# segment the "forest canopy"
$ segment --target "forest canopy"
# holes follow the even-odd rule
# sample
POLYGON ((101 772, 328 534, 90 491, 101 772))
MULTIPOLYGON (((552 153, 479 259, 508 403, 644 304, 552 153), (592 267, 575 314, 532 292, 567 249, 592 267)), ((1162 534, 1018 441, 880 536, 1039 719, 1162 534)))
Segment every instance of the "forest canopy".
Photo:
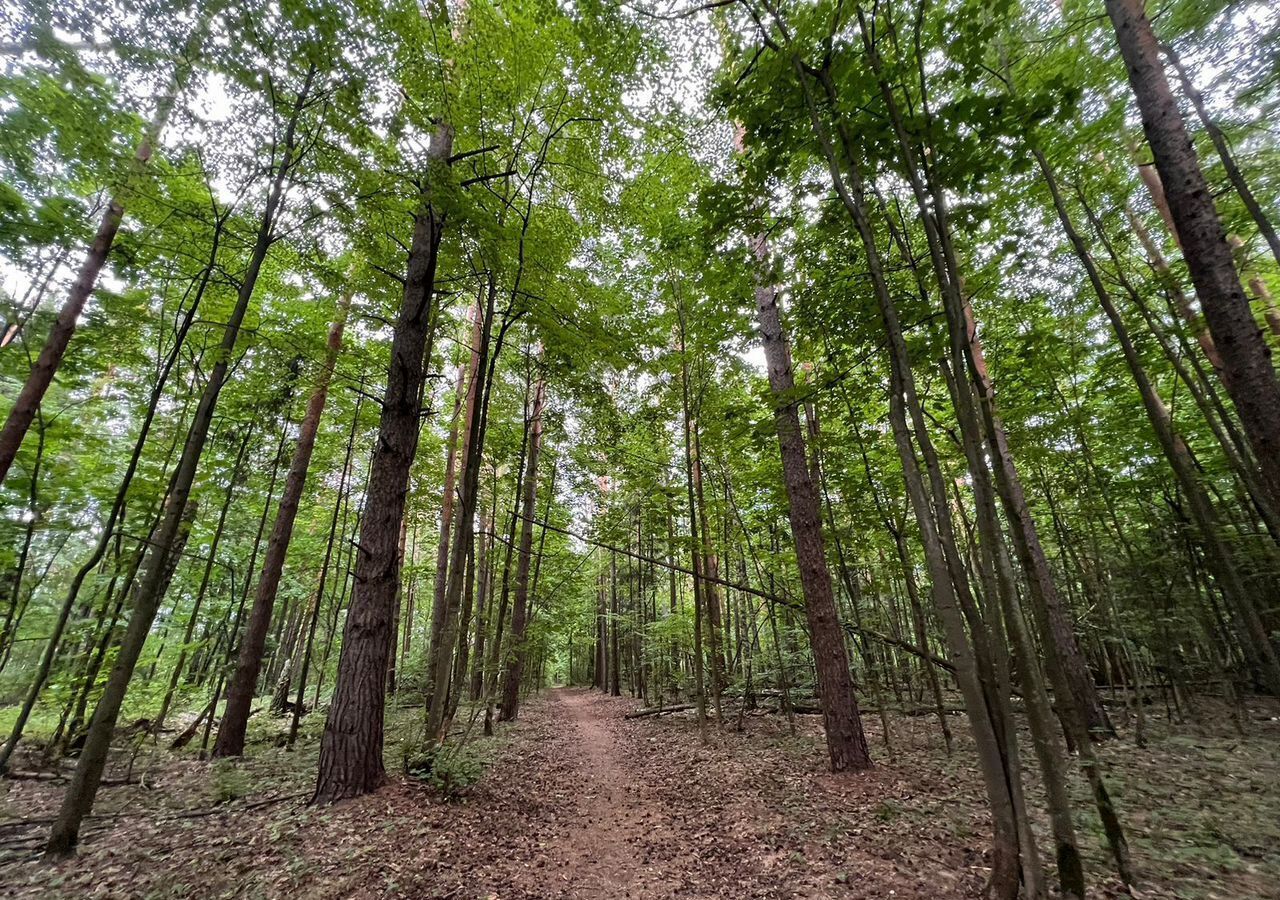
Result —
MULTIPOLYGON (((273 0, 12 1, 0 20, 0 761, 16 823, 16 861, 64 860, 95 835, 104 795, 141 769, 224 778, 281 747, 314 809, 418 780, 445 794, 481 779, 504 741, 584 740, 587 781, 600 778, 597 738, 637 728, 726 752, 744 731, 808 736, 805 770, 868 779, 961 759, 978 807, 981 878, 954 888, 998 898, 1191 889, 1204 870, 1176 876, 1147 825, 1160 801, 1136 789, 1190 733, 1267 758, 1280 708, 1280 306, 1278 143, 1280 10, 1264 0, 802 0, 273 0), (622 707, 574 691, 585 686, 636 702, 622 707)), ((1211 836, 1201 850, 1240 897, 1280 874, 1280 857, 1211 836)), ((621 849, 601 863, 614 886, 633 877, 621 849)), ((1259 796, 1278 810, 1273 756, 1259 796)), ((518 879, 502 896, 550 894, 518 879)))

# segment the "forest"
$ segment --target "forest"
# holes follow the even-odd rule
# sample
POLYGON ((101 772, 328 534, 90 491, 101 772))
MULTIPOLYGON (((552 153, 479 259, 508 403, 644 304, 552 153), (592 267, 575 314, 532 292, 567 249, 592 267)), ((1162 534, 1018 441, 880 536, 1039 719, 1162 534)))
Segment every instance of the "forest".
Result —
POLYGON ((1280 898, 1280 161, 1280 5, 1253 0, 6 0, 0 16, 0 892, 9 897, 816 898, 1280 898))

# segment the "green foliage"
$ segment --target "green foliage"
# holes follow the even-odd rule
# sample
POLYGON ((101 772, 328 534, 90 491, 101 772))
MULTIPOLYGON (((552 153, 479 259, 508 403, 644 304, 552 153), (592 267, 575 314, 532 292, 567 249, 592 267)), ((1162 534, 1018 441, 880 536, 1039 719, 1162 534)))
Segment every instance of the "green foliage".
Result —
POLYGON ((481 777, 492 760, 492 748, 471 744, 443 747, 434 744, 428 747, 406 743, 403 748, 404 758, 404 769, 406 774, 433 787, 449 800, 459 800, 481 777))
POLYGON ((210 772, 215 803, 225 803, 240 799, 248 795, 253 789, 253 783, 248 773, 234 760, 218 760, 213 765, 210 772))

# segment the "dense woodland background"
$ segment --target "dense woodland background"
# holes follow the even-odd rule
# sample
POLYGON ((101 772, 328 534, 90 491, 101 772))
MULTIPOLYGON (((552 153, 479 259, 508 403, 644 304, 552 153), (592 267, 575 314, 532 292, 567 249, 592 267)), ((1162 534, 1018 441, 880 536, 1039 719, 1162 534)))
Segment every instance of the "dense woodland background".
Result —
POLYGON ((928 0, 453 2, 117 0, 111 4, 14 0, 0 16, 0 515, 0 767, 17 780, 49 774, 62 798, 22 853, 71 854, 99 791, 143 759, 250 758, 271 744, 316 748, 314 804, 360 796, 406 774, 446 790, 480 776, 472 750, 545 685, 588 685, 637 698, 643 713, 683 713, 711 745, 763 708, 784 724, 818 711, 833 772, 903 764, 894 735, 925 733, 932 755, 962 753, 984 793, 983 877, 991 897, 1083 895, 1090 885, 1160 881, 1128 848, 1129 811, 1116 797, 1112 767, 1182 734, 1216 734, 1273 761, 1280 658, 1280 391, 1272 351, 1280 340, 1277 148, 1280 12, 1269 2, 928 0))

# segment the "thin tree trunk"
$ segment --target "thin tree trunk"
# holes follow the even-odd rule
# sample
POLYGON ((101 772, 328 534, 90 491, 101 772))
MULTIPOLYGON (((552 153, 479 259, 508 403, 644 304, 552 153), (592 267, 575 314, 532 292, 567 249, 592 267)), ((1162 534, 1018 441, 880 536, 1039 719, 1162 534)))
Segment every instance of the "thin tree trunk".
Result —
POLYGON ((297 736, 303 707, 306 684, 312 657, 315 636, 321 613, 321 607, 333 557, 333 553, 338 533, 340 517, 346 500, 356 437, 364 398, 358 395, 355 405, 336 497, 329 526, 327 543, 303 649, 298 679, 298 687, 293 708, 287 747, 291 749, 297 736))
POLYGON ((545 380, 540 377, 535 387, 529 427, 530 432, 522 499, 523 520, 521 526, 514 604, 512 610, 511 645, 509 653, 499 721, 515 720, 518 715, 520 682, 527 659, 527 649, 524 644, 529 607, 529 585, 532 557, 533 529, 538 479, 538 464, 542 448, 543 420, 546 387, 545 380))
MULTIPOLYGON (((847 160, 847 169, 842 172, 827 129, 808 84, 806 74, 797 59, 795 69, 803 89, 813 129, 823 149, 834 187, 854 222, 867 255, 875 291, 890 342, 890 420, 912 506, 919 524, 930 572, 934 600, 966 703, 992 812, 994 828, 992 871, 988 889, 993 897, 1012 900, 1019 888, 1019 829, 1004 756, 993 723, 961 615, 951 589, 951 578, 936 532, 910 440, 902 398, 910 372, 892 299, 881 266, 878 246, 866 212, 861 174, 851 153, 852 138, 841 128, 841 139, 847 160)), ((830 100, 835 88, 827 76, 820 79, 830 100)))
POLYGON ((112 734, 136 664, 162 598, 161 589, 170 554, 185 511, 220 394, 227 377, 242 322, 252 298, 261 267, 275 239, 275 225, 287 180, 296 163, 297 128, 316 73, 314 67, 308 70, 302 90, 295 101, 284 137, 282 157, 274 175, 247 269, 240 284, 237 299, 186 440, 178 466, 174 486, 134 602, 132 614, 113 670, 95 711, 83 751, 69 785, 45 852, 51 858, 65 857, 74 851, 82 819, 91 811, 107 759, 112 734))
POLYGON ((172 703, 184 667, 199 615, 217 560, 217 553, 225 530, 227 518, 236 490, 240 483, 243 464, 251 441, 254 428, 251 423, 246 429, 234 464, 225 497, 210 544, 199 588, 188 617, 178 658, 173 667, 169 683, 159 711, 152 723, 153 734, 159 735, 172 703))
POLYGON ((456 515, 457 526, 451 550, 438 655, 434 662, 433 685, 427 720, 428 740, 443 741, 448 727, 447 706, 458 628, 458 620, 465 581, 465 560, 470 548, 470 537, 474 530, 474 519, 478 497, 480 470, 494 368, 505 330, 499 331, 492 354, 490 350, 495 313, 496 277, 491 271, 486 280, 486 298, 479 338, 476 376, 470 385, 467 424, 463 443, 462 476, 459 494, 460 504, 456 515))
POLYGON ((1198 90, 1178 54, 1168 44, 1160 48, 1179 78, 1185 95, 1190 102, 1212 142, 1227 175, 1245 207, 1267 243, 1276 262, 1280 265, 1280 238, 1248 184, 1237 163, 1224 133, 1209 114, 1205 99, 1198 90))
POLYGON ((126 200, 134 182, 148 166, 155 147, 175 107, 178 94, 186 84, 207 32, 209 17, 205 16, 195 26, 180 54, 169 84, 157 100, 156 110, 144 133, 132 160, 124 185, 113 193, 73 284, 36 361, 10 411, 0 434, 0 483, 5 479, 45 394, 52 382, 77 327, 77 323, 105 265, 124 217, 126 200))
POLYGON ((1196 473, 1189 449, 1174 425, 1171 414, 1153 385, 1121 316, 1084 241, 1076 230, 1059 190, 1056 178, 1046 159, 1038 149, 1032 149, 1051 193, 1060 222, 1112 327, 1162 451, 1187 499, 1204 547, 1208 563, 1225 594, 1236 608, 1249 639, 1250 656, 1259 667, 1270 691, 1280 697, 1280 662, 1251 596, 1239 574, 1229 547, 1221 538, 1221 529, 1216 512, 1196 473))
POLYGON ((94 549, 73 577, 41 661, 8 740, 0 754, 0 773, 5 770, 9 757, 21 737, 27 721, 48 675, 69 616, 85 580, 102 559, 110 545, 117 523, 122 515, 131 485, 136 473, 168 379, 179 357, 214 270, 225 221, 225 216, 219 216, 216 222, 208 261, 198 280, 194 296, 175 334, 174 344, 161 366, 156 382, 151 391, 148 402, 130 458, 94 549))
POLYGON ((342 346, 342 338, 351 303, 349 291, 339 300, 337 313, 329 330, 326 356, 308 404, 277 511, 254 601, 240 646, 236 667, 226 691, 226 702, 213 752, 214 757, 238 756, 243 753, 249 710, 256 689, 267 635, 278 590, 333 374, 342 346))

